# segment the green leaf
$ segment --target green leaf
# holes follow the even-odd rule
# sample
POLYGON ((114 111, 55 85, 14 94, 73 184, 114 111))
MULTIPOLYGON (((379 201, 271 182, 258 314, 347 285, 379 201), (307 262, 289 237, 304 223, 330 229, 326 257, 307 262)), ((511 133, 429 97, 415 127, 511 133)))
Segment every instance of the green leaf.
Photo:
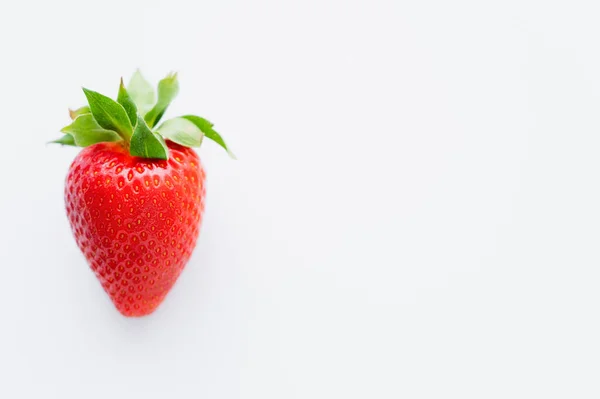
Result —
POLYGON ((226 150, 228 154, 231 158, 236 159, 235 155, 232 153, 219 133, 214 130, 213 127, 214 126, 211 122, 204 118, 198 116, 192 115, 186 115, 181 117, 191 122, 199 128, 203 132, 204 136, 212 140, 218 144, 226 150))
POLYGON ((70 135, 70 134, 66 134, 60 138, 53 141, 48 142, 50 143, 54 143, 64 145, 72 146, 76 146, 73 136, 70 135))
POLYGON ((177 96, 179 89, 179 85, 176 73, 172 73, 158 83, 158 98, 157 102, 151 110, 146 114, 144 118, 150 128, 154 127, 160 120, 173 99, 177 96))
POLYGON ((84 106, 74 110, 69 109, 69 113, 71 120, 73 120, 77 118, 79 116, 87 113, 91 113, 89 106, 84 106))
POLYGON ((122 105, 126 112, 128 116, 132 126, 136 127, 137 119, 137 107, 128 93, 124 85, 122 77, 121 80, 118 95, 117 102, 122 105))
POLYGON ((83 90, 88 100, 91 112, 95 119, 102 128, 115 131, 126 140, 130 139, 132 135, 133 129, 132 125, 126 112, 122 105, 107 97, 99 93, 83 88, 83 90))
POLYGON ((141 116, 138 116, 138 120, 136 128, 131 138, 130 147, 130 154, 137 157, 167 160, 168 158, 168 148, 162 137, 151 131, 141 116))
POLYGON ((91 114, 83 114, 78 117, 69 125, 60 130, 62 132, 72 136, 76 145, 82 147, 86 147, 101 142, 109 142, 120 141, 121 137, 115 132, 111 130, 107 130, 101 127, 91 114))
POLYGON ((127 90, 133 101, 136 105, 139 113, 143 116, 152 108, 155 103, 155 94, 154 89, 150 83, 144 78, 138 68, 132 77, 127 87, 127 90))
POLYGON ((204 135, 200 129, 195 124, 188 120, 183 118, 174 118, 164 122, 155 131, 164 138, 186 147, 200 147, 204 135))

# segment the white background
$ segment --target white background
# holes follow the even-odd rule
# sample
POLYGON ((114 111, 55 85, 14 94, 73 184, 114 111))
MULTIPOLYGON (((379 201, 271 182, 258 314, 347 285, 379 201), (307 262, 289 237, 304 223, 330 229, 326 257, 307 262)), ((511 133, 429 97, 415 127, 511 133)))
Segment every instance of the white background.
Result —
POLYGON ((599 262, 600 222, 600 45, 600 9, 596 1, 333 1, 64 1, 6 2, 0 6, 0 92, 2 127, 0 198, 0 398, 278 398, 597 398, 600 394, 599 262), (181 278, 156 314, 142 319, 125 319, 115 310, 78 251, 67 224, 62 195, 64 176, 77 150, 46 145, 68 121, 67 108, 84 104, 81 86, 115 95, 120 75, 128 78, 138 66, 154 83, 172 69, 180 72, 181 92, 168 114, 197 113, 213 121, 240 159, 232 162, 213 142, 199 150, 208 174, 207 207, 199 245, 181 278))

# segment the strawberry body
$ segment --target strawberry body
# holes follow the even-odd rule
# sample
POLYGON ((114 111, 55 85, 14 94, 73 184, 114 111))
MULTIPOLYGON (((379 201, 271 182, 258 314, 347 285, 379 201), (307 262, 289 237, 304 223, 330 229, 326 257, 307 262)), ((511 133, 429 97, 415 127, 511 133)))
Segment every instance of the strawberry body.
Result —
POLYGON ((67 215, 77 243, 95 274, 117 308, 124 316, 142 316, 153 312, 162 301, 181 273, 195 246, 204 209, 205 187, 205 174, 197 154, 190 148, 167 142, 169 154, 168 160, 161 160, 133 157, 122 143, 102 142, 83 149, 72 163, 66 180, 65 195, 67 215))

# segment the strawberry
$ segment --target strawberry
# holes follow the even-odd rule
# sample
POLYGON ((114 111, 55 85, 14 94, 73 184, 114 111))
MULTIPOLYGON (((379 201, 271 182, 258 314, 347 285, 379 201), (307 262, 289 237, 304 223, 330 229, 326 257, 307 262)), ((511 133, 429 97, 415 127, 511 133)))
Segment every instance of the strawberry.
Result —
POLYGON ((127 88, 121 83, 116 101, 91 90, 84 89, 89 105, 70 112, 72 123, 61 130, 65 136, 53 142, 61 144, 85 147, 76 157, 69 170, 65 187, 66 211, 76 242, 102 286, 120 313, 126 316, 142 316, 150 314, 158 307, 174 284, 188 261, 196 244, 204 209, 205 187, 205 174, 197 155, 191 147, 199 147, 204 136, 216 141, 233 157, 223 139, 213 128, 213 124, 203 118, 191 115, 170 119, 154 129, 179 89, 177 76, 172 74, 159 82, 157 101, 152 88, 137 70, 127 88))

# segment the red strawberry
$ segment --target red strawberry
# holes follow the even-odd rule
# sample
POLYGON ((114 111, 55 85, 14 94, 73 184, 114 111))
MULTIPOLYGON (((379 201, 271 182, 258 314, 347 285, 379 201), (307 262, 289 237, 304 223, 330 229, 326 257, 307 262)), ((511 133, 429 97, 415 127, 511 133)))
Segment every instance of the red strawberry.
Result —
POLYGON ((150 129, 157 123, 178 90, 176 76, 170 75, 159 83, 158 100, 153 108, 149 106, 154 101, 152 92, 138 71, 132 79, 128 92, 121 83, 117 102, 97 93, 84 89, 90 105, 71 112, 73 123, 62 130, 68 134, 55 142, 88 147, 81 151, 72 164, 66 180, 65 195, 67 214, 77 243, 103 287, 119 311, 126 316, 142 316, 152 313, 163 300, 179 276, 195 247, 204 208, 205 186, 205 174, 197 154, 188 146, 199 146, 204 135, 213 139, 227 150, 225 143, 207 120, 194 116, 175 118, 164 123, 154 132, 150 129))

